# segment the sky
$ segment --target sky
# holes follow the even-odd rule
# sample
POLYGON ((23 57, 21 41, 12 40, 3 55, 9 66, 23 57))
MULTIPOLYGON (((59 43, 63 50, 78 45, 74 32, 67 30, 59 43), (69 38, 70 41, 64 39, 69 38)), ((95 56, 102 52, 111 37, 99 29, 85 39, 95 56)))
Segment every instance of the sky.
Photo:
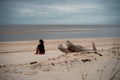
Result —
POLYGON ((54 25, 60 24, 65 25, 63 24, 74 25, 72 24, 79 25, 98 25, 96 24, 105 25, 103 24, 112 25, 120 25, 120 0, 0 0, 0 24, 25 24, 32 25, 36 24, 47 25, 53 24, 54 25))

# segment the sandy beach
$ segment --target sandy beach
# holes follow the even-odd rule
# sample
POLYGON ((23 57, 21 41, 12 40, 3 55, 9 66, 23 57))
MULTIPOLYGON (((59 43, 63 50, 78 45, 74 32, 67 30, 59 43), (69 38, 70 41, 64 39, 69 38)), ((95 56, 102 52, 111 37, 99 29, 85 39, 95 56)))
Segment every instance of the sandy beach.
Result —
POLYGON ((46 51, 45 55, 35 55, 36 45, 37 47, 38 42, 37 40, 29 41, 18 41, 4 42, 0 42, 0 80, 119 80, 120 78, 120 38, 93 38, 89 39, 85 38, 87 39, 70 39, 68 40, 74 43, 74 44, 81 45, 89 49, 92 49, 92 43, 90 42, 94 42, 96 45, 98 52, 103 55, 102 56, 92 53, 83 53, 77 52, 66 54, 58 50, 58 44, 62 44, 66 47, 65 43, 67 39, 62 39, 56 40, 58 39, 52 40, 45 40, 45 47, 46 51))

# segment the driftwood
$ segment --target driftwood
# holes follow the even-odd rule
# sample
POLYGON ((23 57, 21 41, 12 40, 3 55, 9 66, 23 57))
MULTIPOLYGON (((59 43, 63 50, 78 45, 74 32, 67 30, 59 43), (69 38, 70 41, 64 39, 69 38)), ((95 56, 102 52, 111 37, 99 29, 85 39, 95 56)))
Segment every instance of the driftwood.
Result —
POLYGON ((90 59, 84 59, 80 60, 83 62, 92 61, 90 59))
POLYGON ((30 63, 32 66, 32 64, 36 64, 38 62, 36 61, 30 63))
POLYGON ((102 56, 102 55, 98 53, 95 45, 93 41, 92 44, 92 48, 94 49, 87 49, 84 47, 80 45, 76 45, 69 41, 66 41, 66 44, 67 48, 63 47, 63 45, 61 44, 58 45, 58 49, 63 52, 66 53, 76 52, 80 52, 93 53, 97 54, 101 56, 102 56))

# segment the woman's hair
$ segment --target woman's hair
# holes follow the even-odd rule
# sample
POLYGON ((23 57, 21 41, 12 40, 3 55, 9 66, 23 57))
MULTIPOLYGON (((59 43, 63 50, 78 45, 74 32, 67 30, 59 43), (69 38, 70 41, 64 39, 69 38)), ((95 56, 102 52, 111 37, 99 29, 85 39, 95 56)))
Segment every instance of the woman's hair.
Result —
POLYGON ((41 39, 38 41, 42 44, 44 44, 44 41, 41 39))

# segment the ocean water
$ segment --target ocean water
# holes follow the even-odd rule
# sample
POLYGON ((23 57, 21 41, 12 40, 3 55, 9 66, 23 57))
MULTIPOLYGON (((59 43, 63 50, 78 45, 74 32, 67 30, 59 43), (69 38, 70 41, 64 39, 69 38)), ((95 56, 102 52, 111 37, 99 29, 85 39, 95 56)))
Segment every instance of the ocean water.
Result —
POLYGON ((89 38, 105 38, 120 37, 120 25, 0 25, 0 42, 5 41, 19 41, 34 40, 45 39, 43 40, 52 39, 72 39, 89 38))

